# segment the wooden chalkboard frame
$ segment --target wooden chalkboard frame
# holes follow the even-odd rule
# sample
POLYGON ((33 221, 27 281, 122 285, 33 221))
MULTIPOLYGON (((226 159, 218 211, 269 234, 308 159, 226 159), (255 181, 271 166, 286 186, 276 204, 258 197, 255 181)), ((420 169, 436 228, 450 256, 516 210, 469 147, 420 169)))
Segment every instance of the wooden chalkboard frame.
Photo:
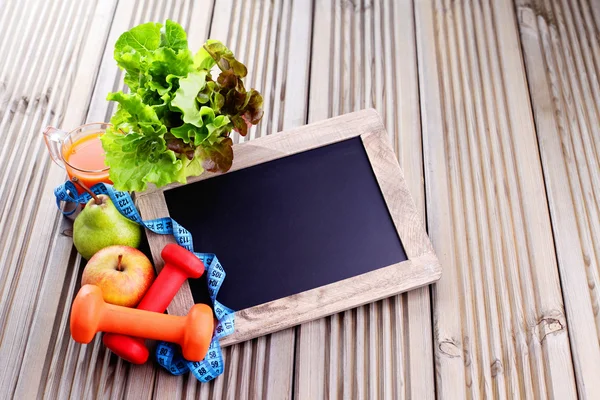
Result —
MULTIPOLYGON (((435 282, 441 276, 441 268, 412 199, 395 155, 389 144, 388 136, 379 116, 375 110, 370 109, 352 113, 243 143, 234 145, 235 157, 231 172, 355 137, 360 136, 386 204, 404 248, 408 260, 340 281, 236 312, 235 317, 235 333, 222 339, 221 344, 225 346, 254 338, 388 297, 435 282)), ((170 215, 163 192, 183 185, 175 183, 158 189, 154 188, 136 194, 136 202, 143 219, 153 219, 170 215)), ((186 281, 168 308, 168 313, 185 316, 194 303, 190 287, 186 281)), ((171 235, 159 235, 146 231, 155 266, 159 272, 164 264, 159 254, 164 246, 175 241, 171 235)), ((188 179, 188 184, 211 178, 216 174, 206 172, 199 176, 188 179)))

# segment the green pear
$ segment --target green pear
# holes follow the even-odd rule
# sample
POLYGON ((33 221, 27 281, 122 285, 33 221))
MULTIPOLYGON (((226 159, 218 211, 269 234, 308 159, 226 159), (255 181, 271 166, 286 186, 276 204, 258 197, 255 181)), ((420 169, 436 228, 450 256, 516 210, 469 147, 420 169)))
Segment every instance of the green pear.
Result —
POLYGON ((121 214, 107 195, 98 195, 97 200, 93 198, 89 201, 75 220, 73 228, 73 241, 77 250, 85 259, 89 259, 98 251, 106 247, 114 245, 123 245, 137 248, 140 245, 142 230, 140 225, 130 220, 121 214))

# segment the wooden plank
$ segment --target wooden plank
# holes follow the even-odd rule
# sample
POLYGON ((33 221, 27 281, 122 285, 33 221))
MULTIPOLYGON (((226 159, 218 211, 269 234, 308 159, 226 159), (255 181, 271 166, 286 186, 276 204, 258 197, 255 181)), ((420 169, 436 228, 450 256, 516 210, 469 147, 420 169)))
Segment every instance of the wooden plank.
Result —
MULTIPOLYGON (((116 366, 110 363, 108 368, 102 371, 107 375, 102 375, 100 379, 105 378, 111 379, 112 395, 123 393, 124 397, 137 398, 151 398, 153 394, 161 383, 164 387, 164 381, 157 374, 157 370, 150 362, 143 365, 132 365, 119 361, 116 366), (124 370, 117 376, 116 371, 120 367, 124 370), (110 374, 114 368, 115 374, 110 374)), ((98 114, 104 113, 104 119, 109 120, 114 110, 114 104, 109 104, 104 100, 108 91, 124 90, 123 77, 123 72, 115 68, 113 58, 114 42, 125 29, 114 23, 110 38, 104 53, 103 66, 107 65, 106 69, 100 70, 106 75, 100 75, 94 95, 100 102, 98 114)), ((124 26, 131 27, 147 21, 163 21, 168 18, 179 21, 187 16, 181 15, 182 5, 180 0, 174 3, 172 8, 164 9, 161 4, 148 1, 134 7, 130 4, 118 4, 124 8, 122 13, 116 14, 125 21, 124 26)), ((174 396, 179 392, 171 386, 167 392, 170 396, 174 396)), ((170 378, 167 373, 164 379, 170 378)))
POLYGON ((142 8, 134 8, 135 4, 131 2, 120 2, 113 17, 112 26, 109 32, 103 51, 97 79, 90 101, 87 118, 91 122, 105 122, 109 121, 113 111, 114 106, 106 101, 106 95, 110 92, 123 89, 122 74, 117 66, 113 57, 115 43, 124 30, 132 27, 136 24, 140 17, 135 14, 140 12, 142 8))
MULTIPOLYGON (((157 394, 162 398, 180 398, 185 388, 183 383, 188 382, 195 386, 195 379, 188 380, 189 376, 173 376, 162 368, 158 368, 150 362, 143 365, 132 365, 129 370, 125 392, 125 396, 131 398, 150 398, 157 394)), ((179 21, 188 33, 188 45, 193 52, 206 40, 207 29, 210 24, 211 11, 214 3, 210 0, 198 1, 200 2, 180 1, 173 8, 158 4, 153 8, 154 14, 151 20, 164 20, 168 18, 179 21), (186 23, 193 23, 197 25, 193 30, 186 23)), ((154 257, 153 261, 159 271, 163 265, 161 257, 154 257)), ((143 218, 153 218, 153 216, 143 216, 143 218)), ((168 241, 168 236, 160 239, 168 241)), ((142 22, 149 19, 145 18, 142 22)))
MULTIPOLYGON (((65 30, 54 29, 55 36, 46 47, 51 55, 41 52, 34 56, 29 52, 30 68, 14 70, 13 73, 31 72, 42 67, 46 74, 35 74, 27 78, 24 87, 13 87, 8 95, 18 96, 23 105, 14 110, 27 115, 27 119, 13 118, 5 128, 11 134, 27 127, 28 132, 13 138, 16 150, 31 157, 17 162, 11 156, 2 160, 10 164, 12 179, 2 184, 2 190, 12 190, 2 196, 12 213, 3 213, 4 222, 2 264, 8 271, 3 280, 2 303, 2 336, 0 347, 4 353, 0 370, 2 386, 10 396, 25 393, 36 396, 42 364, 37 356, 46 353, 49 344, 52 324, 58 303, 58 294, 62 287, 66 270, 72 265, 68 261, 72 245, 69 238, 61 233, 51 188, 47 188, 48 183, 64 179, 64 171, 56 170, 48 174, 49 161, 40 134, 42 127, 49 123, 58 124, 67 109, 71 111, 65 119, 67 123, 77 125, 81 123, 94 79, 94 71, 77 71, 78 62, 86 55, 91 66, 97 59, 83 48, 88 37, 85 28, 93 19, 98 25, 90 32, 95 34, 90 44, 101 42, 111 18, 95 18, 95 3, 80 4, 63 2, 47 11, 49 16, 65 7, 65 30), (67 103, 67 99, 74 100, 73 85, 78 85, 77 92, 81 97, 76 103, 67 103), (64 261, 59 265, 50 265, 49 260, 55 256, 64 261), (30 184, 13 186, 17 182, 24 181, 30 184), (25 219, 22 215, 32 216, 25 219)), ((104 7, 110 9, 113 3, 107 2, 104 7)), ((8 171, 7 164, 1 170, 8 171)))
POLYGON ((572 398, 576 397, 568 338, 540 162, 537 156, 537 146, 512 4, 506 1, 461 4, 441 1, 416 3, 424 153, 429 230, 433 244, 444 266, 444 275, 434 290, 434 315, 437 389, 440 397, 543 397, 572 398))
MULTIPOLYGON (((131 2, 119 2, 103 52, 102 59, 88 114, 88 121, 109 121, 115 107, 112 103, 106 102, 106 93, 124 89, 123 74, 115 64, 113 56, 114 44, 123 31, 148 20, 144 13, 150 13, 155 10, 155 6, 148 2, 137 3, 131 2)), ((101 345, 96 356, 97 360, 94 373, 94 380, 97 384, 96 394, 116 398, 126 396, 133 388, 128 382, 143 386, 147 392, 143 394, 138 392, 139 398, 149 397, 155 386, 155 370, 150 365, 136 366, 123 361, 111 355, 111 352, 101 345), (104 360, 100 369, 99 360, 104 360)), ((177 15, 171 14, 170 16, 177 20, 177 15)), ((157 21, 165 18, 156 18, 157 21)), ((77 380, 72 384, 77 385, 77 380)))
MULTIPOLYGON (((422 219, 424 207, 424 197, 416 52, 412 1, 395 1, 377 2, 366 0, 353 3, 339 1, 315 1, 312 59, 321 61, 312 65, 310 81, 309 121, 315 121, 349 111, 375 106, 382 115, 411 192, 422 219)), ((434 398, 432 339, 429 288, 422 288, 391 299, 359 308, 341 315, 302 325, 299 330, 296 363, 296 397, 301 398, 313 398, 347 396, 358 398, 434 398), (377 317, 379 328, 364 328, 366 323, 374 324, 377 317)))
POLYGON ((600 316, 598 312, 600 305, 600 198, 594 193, 600 182, 600 147, 597 140, 600 136, 598 108, 598 57, 600 50, 597 36, 598 28, 591 18, 589 6, 584 2, 537 2, 533 5, 517 0, 519 25, 541 156, 548 195, 571 342, 578 392, 581 398, 600 398, 600 384, 597 379, 597 373, 600 369, 600 316))
MULTIPOLYGON (((3 1, 3 12, 0 18, 0 23, 4 27, 6 34, 2 39, 0 43, 0 50, 3 54, 12 55, 8 49, 14 43, 24 39, 23 36, 13 38, 12 32, 15 28, 14 25, 17 24, 17 20, 20 20, 21 24, 27 24, 27 21, 23 21, 24 12, 27 7, 19 7, 18 1, 3 1)), ((5 70, 9 64, 7 59, 0 60, 0 76, 4 76, 5 70)), ((0 87, 0 95, 2 95, 7 88, 2 80, 3 84, 0 87)), ((31 6, 31 3, 24 3, 25 6, 31 6)), ((33 15, 29 14, 30 20, 33 20, 33 15)), ((30 31, 30 29, 24 28, 25 32, 30 31)))
MULTIPOLYGON (((23 168, 23 156, 15 163, 15 154, 20 154, 24 151, 35 151, 37 142, 38 134, 27 130, 29 124, 37 122, 45 113, 49 99, 49 80, 35 73, 33 69, 26 68, 22 69, 15 68, 11 62, 2 81, 7 83, 3 85, 6 90, 0 98, 0 103, 7 106, 2 108, 3 116, 0 125, 3 140, 15 146, 4 146, 0 151, 0 163, 4 166, 0 172, 0 187, 4 193, 0 200, 0 205, 2 209, 1 220, 3 228, 10 226, 10 218, 16 214, 8 212, 8 208, 14 206, 13 201, 17 195, 18 190, 14 190, 15 186, 23 191, 23 185, 18 186, 16 177, 23 168), (36 118, 27 119, 28 112, 34 114, 36 118)), ((48 46, 37 48, 32 48, 25 52, 20 52, 15 55, 17 62, 38 64, 42 67, 49 70, 49 76, 54 76, 62 65, 58 55, 52 57, 52 48, 48 46)), ((41 30, 37 27, 32 35, 47 35, 55 40, 59 37, 66 41, 67 35, 64 30, 41 30)), ((54 8, 50 10, 51 14, 69 10, 65 3, 61 8, 54 8)), ((0 243, 5 244, 4 240, 10 237, 3 235, 0 239, 0 243)), ((71 7, 71 12, 68 16, 73 18, 75 10, 71 7)), ((23 33, 16 31, 15 36, 23 33)), ((6 258, 2 264, 6 266, 6 258)), ((28 31, 25 35, 32 33, 28 31)))
MULTIPOLYGON (((0 63, 0 103, 8 105, 8 96, 13 95, 18 92, 14 88, 24 84, 29 81, 10 79, 7 77, 15 78, 19 73, 24 74, 31 72, 26 69, 17 68, 22 62, 35 60, 38 51, 43 50, 39 41, 35 43, 34 38, 48 33, 50 28, 35 24, 37 13, 44 13, 52 17, 52 13, 58 12, 58 8, 48 8, 48 6, 34 0, 23 2, 13 1, 2 9, 2 25, 6 34, 2 38, 0 49, 6 56, 0 63), (21 50, 25 47, 25 43, 29 44, 26 51, 21 50)), ((13 107, 1 107, 0 114, 3 120, 7 118, 6 113, 13 107)), ((3 130, 2 135, 10 133, 3 130)))
MULTIPOLYGON (((53 335, 57 342, 44 368, 45 388, 40 388, 40 392, 47 394, 66 395, 83 398, 92 393, 106 393, 119 398, 135 388, 126 382, 138 382, 144 385, 150 396, 154 387, 154 368, 132 366, 114 359, 110 363, 110 354, 100 343, 99 339, 87 346, 79 346, 71 340, 66 327, 70 305, 70 297, 63 300, 53 335)), ((168 18, 190 20, 185 14, 191 9, 188 3, 180 1, 171 8, 141 4, 137 9, 134 2, 121 2, 116 12, 117 18, 114 22, 109 15, 109 25, 113 21, 106 52, 103 44, 93 44, 85 48, 89 53, 100 56, 104 50, 104 59, 101 63, 99 76, 94 91, 94 98, 91 104, 88 119, 104 120, 110 117, 112 108, 105 100, 106 92, 114 90, 120 90, 122 86, 121 78, 112 56, 114 41, 127 27, 143 22, 142 18, 150 18, 163 19, 168 18), (166 13, 161 18, 160 13, 166 13)), ((91 68, 81 68, 79 73, 96 74, 99 68, 91 68)), ((77 283, 78 268, 71 268, 69 274, 77 283)), ((91 96, 88 92, 83 99, 75 100, 84 106, 91 96)), ((78 285, 65 288, 71 297, 75 290, 78 285)), ((73 247, 70 237, 66 237, 69 250, 73 247)), ((52 187, 47 190, 48 195, 52 196, 52 187)), ((201 18, 195 20, 200 24, 201 18)), ((79 264, 78 258, 75 265, 79 264)))
MULTIPOLYGON (((37 390, 44 391, 40 385, 30 382, 40 382, 41 376, 47 374, 50 367, 48 360, 44 363, 39 362, 31 354, 39 354, 44 349, 48 348, 48 354, 52 353, 53 343, 57 340, 56 331, 48 330, 54 321, 61 321, 58 330, 64 334, 67 314, 64 308, 64 303, 57 308, 61 295, 61 290, 67 289, 68 296, 73 293, 77 275, 72 273, 73 267, 79 264, 80 257, 73 257, 71 236, 62 232, 69 232, 71 222, 67 220, 60 220, 59 225, 59 234, 55 242, 49 245, 51 250, 49 264, 53 266, 67 266, 66 270, 71 279, 65 280, 70 283, 64 286, 65 276, 64 272, 50 274, 45 278, 40 290, 41 306, 37 308, 24 358, 24 363, 21 369, 19 382, 16 390, 15 397, 22 398, 31 398, 37 390)), ((66 117, 63 123, 75 126, 81 122, 87 110, 90 95, 95 81, 101 54, 98 50, 104 46, 116 6, 116 2, 105 2, 95 8, 90 23, 93 28, 90 32, 80 59, 85 61, 86 68, 78 69, 75 77, 74 90, 71 94, 66 109, 70 111, 66 117), (79 114, 70 114, 77 110, 79 114)), ((83 384, 83 394, 93 389, 89 372, 83 384)), ((84 363, 89 369, 94 367, 95 351, 84 363)), ((52 358, 53 363, 57 360, 52 358)))
POLYGON ((283 79, 285 83, 280 95, 282 109, 281 118, 281 128, 277 130, 304 125, 307 121, 307 97, 309 82, 309 75, 313 9, 312 2, 302 2, 294 1, 291 7, 291 16, 288 36, 289 46, 283 65, 287 67, 283 79))
MULTIPOLYGON (((234 134, 234 141, 248 140, 305 124, 306 120, 292 120, 306 114, 307 72, 293 69, 299 66, 289 66, 282 61, 288 52, 297 52, 293 55, 308 60, 309 51, 304 40, 311 28, 307 15, 312 15, 310 2, 293 2, 288 0, 247 2, 238 0, 220 0, 215 3, 209 37, 223 41, 248 67, 249 75, 246 79, 247 86, 256 88, 264 97, 265 116, 258 126, 252 129, 245 140, 234 134), (297 88, 294 93, 285 90, 286 86, 297 88), (288 30, 291 23, 295 31, 288 30), (296 73, 286 73, 290 68, 296 73)), ((199 392, 202 398, 261 398, 283 399, 291 397, 295 336, 293 330, 287 330, 256 340, 257 347, 244 351, 244 345, 235 345, 225 349, 226 375, 208 384, 200 385, 199 392)), ((304 62, 303 67, 308 69, 308 62, 304 62)))
MULTIPOLYGON (((77 253, 73 250, 71 237, 65 235, 64 240, 68 249, 73 251, 71 264, 67 271, 66 281, 71 283, 63 288, 51 343, 55 341, 55 346, 49 350, 44 367, 39 392, 47 396, 64 396, 85 397, 88 393, 97 391, 96 385, 106 389, 105 380, 100 380, 103 384, 98 383, 95 361, 109 354, 100 343, 97 338, 93 345, 81 346, 71 340, 67 325, 69 320, 70 304, 72 299, 79 287, 79 274, 80 256, 74 257, 77 253)), ((75 126, 84 121, 88 112, 88 120, 91 120, 89 110, 93 108, 92 91, 96 92, 95 84, 102 79, 99 72, 102 67, 102 52, 111 35, 109 29, 114 29, 113 13, 122 17, 127 15, 127 8, 122 5, 116 8, 113 1, 111 13, 105 14, 109 9, 99 8, 97 18, 107 18, 107 23, 105 27, 106 31, 102 36, 102 42, 91 43, 85 48, 89 55, 89 59, 97 59, 95 64, 82 64, 79 74, 92 74, 89 92, 81 93, 81 98, 73 96, 70 105, 86 105, 81 111, 79 122, 65 121, 63 126, 75 126)), ((66 263, 59 258, 64 256, 58 250, 49 262, 53 265, 62 265, 66 263)), ((71 230, 71 221, 62 218, 61 224, 67 232, 71 230)), ((48 185, 46 194, 51 198, 53 186, 48 185)), ((99 117, 94 117, 92 111, 92 119, 103 121, 105 112, 99 117)), ((111 368, 107 366, 101 370, 105 372, 111 368)), ((46 329, 44 325, 40 325, 40 329, 46 329)), ((113 62, 112 68, 117 70, 113 62)), ((52 294, 57 296, 60 292, 52 294)), ((129 19, 126 24, 130 23, 129 19)))
MULTIPOLYGON (((325 398, 329 396, 328 388, 332 387, 337 388, 337 384, 330 385, 327 368, 329 363, 329 351, 334 351, 339 348, 337 340, 338 336, 333 334, 326 324, 330 320, 337 320, 338 316, 334 315, 332 317, 306 323, 297 328, 296 361, 294 368, 295 379, 294 398, 300 399, 311 398, 325 398)), ((310 91, 308 120, 311 122, 328 118, 333 115, 329 112, 329 100, 332 96, 330 90, 331 62, 322 62, 317 69, 316 62, 310 76, 310 91), (318 117, 313 116, 318 113, 318 117)), ((328 58, 332 57, 330 44, 333 40, 330 35, 334 30, 333 2, 315 1, 312 51, 311 58, 316 59, 315 55, 320 54, 322 58, 326 53, 328 58), (315 36, 319 40, 314 40, 315 36)), ((335 366, 334 371, 338 372, 337 363, 339 358, 335 354, 331 360, 335 366)))

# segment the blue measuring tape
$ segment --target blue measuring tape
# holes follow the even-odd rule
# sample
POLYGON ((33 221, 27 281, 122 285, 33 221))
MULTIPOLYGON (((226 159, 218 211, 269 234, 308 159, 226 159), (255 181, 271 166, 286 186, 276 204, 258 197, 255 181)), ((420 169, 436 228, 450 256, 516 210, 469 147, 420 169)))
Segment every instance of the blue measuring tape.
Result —
MULTIPOLYGON (((104 194, 109 196, 120 213, 131 220, 136 222, 157 234, 173 235, 179 245, 194 253, 197 257, 201 259, 206 267, 207 280, 209 293, 214 311, 218 322, 215 328, 208 352, 204 360, 197 362, 192 362, 184 359, 178 346, 171 343, 161 342, 157 345, 156 354, 158 363, 174 375, 180 375, 190 371, 200 381, 207 382, 222 374, 224 370, 224 364, 219 339, 234 332, 234 311, 217 301, 216 297, 226 275, 225 271, 214 254, 194 252, 192 236, 190 232, 170 217, 166 217, 147 221, 143 221, 128 192, 116 191, 110 184, 98 183, 89 189, 97 195, 104 194)), ((89 193, 78 194, 74 182, 68 181, 54 189, 57 206, 64 215, 70 215, 75 212, 76 208, 68 212, 63 211, 60 206, 62 202, 85 204, 92 198, 89 193)))

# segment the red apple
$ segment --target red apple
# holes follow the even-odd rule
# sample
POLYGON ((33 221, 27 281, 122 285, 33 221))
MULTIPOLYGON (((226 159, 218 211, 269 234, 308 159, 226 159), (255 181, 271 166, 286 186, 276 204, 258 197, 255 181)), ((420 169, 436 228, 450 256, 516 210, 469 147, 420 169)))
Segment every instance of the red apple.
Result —
POLYGON ((135 307, 141 300, 155 278, 155 273, 152 263, 142 252, 132 247, 119 245, 115 245, 101 249, 90 258, 83 272, 82 279, 82 285, 91 284, 98 286, 102 290, 104 302, 127 307, 135 307))

